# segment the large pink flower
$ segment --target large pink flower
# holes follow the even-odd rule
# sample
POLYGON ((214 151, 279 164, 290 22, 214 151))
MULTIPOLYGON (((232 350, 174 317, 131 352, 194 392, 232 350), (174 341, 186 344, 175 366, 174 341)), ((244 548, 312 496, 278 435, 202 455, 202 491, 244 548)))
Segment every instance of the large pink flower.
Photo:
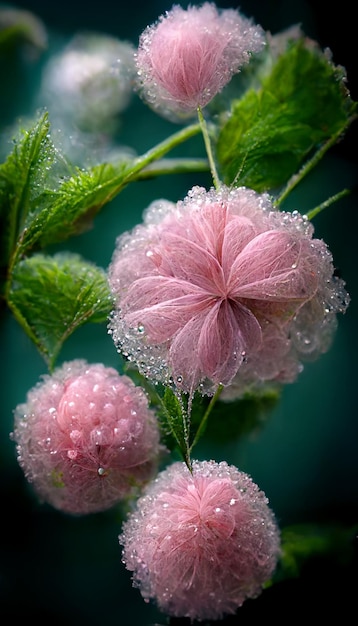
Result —
POLYGON ((280 535, 278 527, 265 495, 252 480, 250 476, 225 462, 205 461, 194 461, 192 474, 183 462, 174 463, 159 474, 137 501, 135 509, 124 524, 119 540, 123 547, 123 561, 127 569, 133 572, 133 580, 145 599, 156 601, 160 609, 169 615, 200 620, 221 618, 226 614, 233 614, 247 598, 254 598, 261 593, 263 584, 267 581, 275 570, 280 552, 280 535))
POLYGON ((198 107, 204 107, 250 59, 251 53, 261 51, 265 42, 263 30, 233 9, 219 11, 214 4, 206 2, 200 7, 190 6, 185 10, 177 5, 160 17, 157 23, 146 28, 140 38, 136 61, 138 72, 138 84, 140 92, 146 101, 165 115, 195 113, 198 107))
POLYGON ((84 514, 105 510, 121 500, 133 494, 134 490, 152 478, 157 469, 159 449, 159 432, 155 416, 149 408, 147 397, 142 389, 135 386, 129 377, 119 375, 114 369, 100 364, 89 364, 81 359, 62 364, 51 376, 47 375, 32 389, 28 392, 26 404, 18 405, 15 410, 15 425, 12 437, 17 445, 18 462, 40 498, 61 511, 76 514, 84 514))
POLYGON ((108 327, 118 350, 136 364, 144 376, 169 384, 173 382, 185 392, 192 392, 198 387, 202 393, 212 394, 220 382, 225 387, 238 379, 247 385, 265 380, 292 380, 299 371, 301 358, 318 355, 327 348, 334 326, 337 311, 344 310, 347 296, 342 281, 334 277, 332 259, 325 242, 313 238, 313 225, 298 213, 280 212, 275 210, 267 194, 260 195, 246 188, 229 189, 224 186, 218 191, 194 187, 185 199, 176 204, 165 201, 156 202, 146 211, 144 224, 119 237, 109 270, 109 282, 117 301, 108 327))

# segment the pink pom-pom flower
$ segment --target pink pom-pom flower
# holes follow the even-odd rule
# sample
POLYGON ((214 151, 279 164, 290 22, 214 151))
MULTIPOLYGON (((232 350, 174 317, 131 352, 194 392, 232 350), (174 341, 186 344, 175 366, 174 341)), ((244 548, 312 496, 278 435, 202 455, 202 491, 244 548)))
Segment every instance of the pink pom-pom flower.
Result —
POLYGON ((342 280, 335 276, 331 255, 325 243, 313 237, 313 225, 298 212, 283 212, 276 210, 267 194, 259 194, 245 187, 230 189, 223 185, 219 190, 194 187, 184 200, 175 204, 164 200, 153 203, 144 214, 144 223, 119 236, 109 269, 110 285, 116 300, 108 328, 119 351, 133 361, 147 378, 174 385, 182 391, 191 393, 197 389, 204 394, 212 395, 219 385, 234 385, 236 396, 249 386, 260 384, 266 381, 293 382, 302 368, 302 359, 313 359, 328 349, 336 322, 336 314, 345 310, 349 299, 342 280))
POLYGON ((118 540, 123 547, 122 560, 128 570, 132 572, 134 586, 139 587, 144 600, 154 600, 162 611, 171 616, 186 617, 198 620, 222 618, 225 614, 232 614, 249 598, 256 598, 275 570, 280 554, 280 532, 267 498, 253 481, 250 476, 225 462, 205 461, 193 461, 192 474, 184 463, 176 462, 158 474, 155 480, 147 486, 145 492, 137 501, 135 509, 124 523, 118 540))
POLYGON ((213 3, 206 2, 201 6, 190 6, 185 10, 179 6, 175 5, 153 25, 147 27, 141 35, 136 56, 137 75, 137 84, 142 97, 155 109, 176 121, 176 116, 192 114, 209 103, 212 99, 250 59, 252 53, 259 52, 264 47, 265 41, 264 33, 260 26, 253 25, 251 20, 241 15, 235 9, 218 10, 213 3))
POLYGON ((146 394, 127 377, 119 375, 115 369, 99 364, 89 364, 82 359, 65 363, 50 375, 44 375, 34 388, 28 392, 26 403, 17 406, 14 413, 15 426, 11 436, 17 445, 18 462, 41 500, 66 513, 85 514, 105 510, 132 494, 156 474, 159 450, 159 433, 155 416, 149 408, 146 394))

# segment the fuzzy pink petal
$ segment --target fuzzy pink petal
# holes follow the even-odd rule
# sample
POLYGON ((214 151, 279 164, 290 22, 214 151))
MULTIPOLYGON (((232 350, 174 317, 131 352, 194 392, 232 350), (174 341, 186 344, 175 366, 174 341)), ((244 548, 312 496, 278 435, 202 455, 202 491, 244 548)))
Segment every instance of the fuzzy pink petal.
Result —
POLYGON ((256 230, 251 220, 245 217, 235 216, 227 224, 225 230, 221 254, 221 261, 224 274, 226 278, 227 285, 231 287, 230 280, 230 276, 234 273, 233 268, 238 257, 242 252, 245 247, 256 235, 256 230))
POLYGON ((128 570, 133 572, 133 580, 146 600, 155 600, 161 610, 171 616, 188 617, 192 620, 216 620, 230 614, 234 614, 247 598, 256 598, 261 592, 264 584, 274 572, 280 552, 280 532, 266 497, 249 476, 224 462, 206 461, 194 461, 191 474, 184 463, 174 463, 159 474, 157 479, 149 486, 124 524, 119 540, 123 547, 123 560, 128 570))
POLYGON ((176 204, 159 201, 148 208, 145 224, 120 238, 110 269, 110 283, 116 304, 108 327, 118 350, 135 362, 145 376, 167 383, 173 374, 185 383, 182 389, 193 390, 193 385, 198 384, 202 393, 214 394, 218 382, 231 381, 233 375, 246 381, 262 383, 263 372, 299 371, 301 355, 317 355, 327 348, 333 333, 337 313, 346 309, 349 301, 343 282, 336 279, 331 255, 324 241, 313 239, 313 225, 297 211, 291 213, 276 211, 268 196, 243 187, 230 189, 223 185, 218 190, 195 187, 189 191, 185 199, 176 204), (261 345, 265 340, 270 347, 276 332, 287 352, 287 358, 261 345), (266 355, 276 353, 277 366, 266 355), (262 368, 256 367, 258 356, 262 355, 262 368))
POLYGON ((170 351, 173 373, 176 379, 182 378, 185 386, 193 389, 200 379, 206 377, 216 383, 228 384, 239 368, 246 350, 256 348, 261 344, 261 332, 259 324, 253 315, 246 309, 233 303, 233 307, 225 301, 210 304, 201 314, 190 320, 180 332, 174 338, 170 351))
MULTIPOLYGON (((206 248, 206 241, 195 242, 191 241, 188 237, 177 234, 171 235, 169 232, 166 239, 167 250, 166 259, 166 271, 170 271, 171 274, 203 289, 212 294, 217 292, 222 293, 225 288, 224 278, 221 266, 218 260, 214 254, 206 248)), ((190 229, 190 222, 187 228, 190 229)))
POLYGON ((200 7, 189 7, 185 10, 178 6, 174 6, 171 11, 160 17, 157 23, 146 28, 140 37, 138 51, 136 57, 138 72, 138 86, 144 98, 151 104, 165 114, 180 112, 195 112, 198 106, 205 106, 224 86, 241 67, 249 61, 251 52, 259 52, 265 45, 263 30, 234 10, 218 11, 214 4, 206 2, 200 7))
POLYGON ((236 297, 266 299, 271 300, 305 300, 312 296, 317 288, 317 273, 311 265, 312 256, 308 244, 301 239, 295 238, 289 233, 277 231, 269 231, 259 235, 249 242, 232 267, 230 285, 231 291, 236 297))
POLYGON ((18 461, 40 498, 60 510, 74 514, 85 514, 105 510, 132 494, 155 474, 159 455, 159 429, 153 413, 149 408, 146 394, 126 376, 120 376, 113 368, 107 368, 101 364, 88 364, 84 361, 78 360, 65 363, 51 375, 47 375, 28 393, 26 404, 16 406, 13 438, 17 444, 18 461))
POLYGON ((137 280, 129 291, 126 300, 130 301, 131 310, 124 317, 126 323, 131 327, 141 328, 152 342, 161 343, 167 341, 194 316, 206 309, 210 297, 201 289, 188 285, 183 281, 161 277, 148 278, 137 280))

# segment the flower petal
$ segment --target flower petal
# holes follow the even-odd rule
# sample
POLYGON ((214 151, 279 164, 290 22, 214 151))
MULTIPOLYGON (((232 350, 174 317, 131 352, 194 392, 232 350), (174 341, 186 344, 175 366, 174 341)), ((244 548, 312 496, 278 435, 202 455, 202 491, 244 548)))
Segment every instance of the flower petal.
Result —
POLYGON ((182 377, 185 388, 192 389, 202 380, 207 378, 218 384, 228 384, 241 365, 246 349, 258 348, 261 342, 261 329, 254 315, 248 310, 238 304, 218 301, 190 320, 174 338, 170 350, 170 358, 175 378, 182 377))
POLYGON ((138 280, 132 285, 123 301, 123 312, 126 323, 131 327, 143 326, 143 331, 148 339, 156 343, 162 343, 169 339, 194 316, 199 312, 206 308, 209 298, 205 291, 184 281, 160 276, 149 276, 138 280))
POLYGON ((274 230, 270 230, 259 235, 249 242, 232 266, 230 280, 230 292, 233 297, 267 300, 295 300, 304 301, 313 296, 317 288, 318 280, 317 273, 314 268, 317 264, 317 255, 312 252, 310 242, 294 236, 290 233, 274 230))

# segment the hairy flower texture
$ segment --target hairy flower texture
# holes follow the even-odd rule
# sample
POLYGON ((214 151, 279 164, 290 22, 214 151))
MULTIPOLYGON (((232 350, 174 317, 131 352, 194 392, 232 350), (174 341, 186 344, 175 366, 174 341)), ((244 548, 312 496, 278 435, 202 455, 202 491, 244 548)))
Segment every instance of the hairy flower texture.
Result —
POLYGON ((119 236, 108 274, 110 285, 116 300, 109 324, 109 331, 119 352, 133 361, 146 377, 167 384, 174 384, 184 392, 192 392, 198 388, 202 394, 212 395, 220 383, 225 386, 235 383, 236 396, 239 388, 267 381, 292 382, 302 368, 301 360, 316 357, 328 348, 336 322, 336 312, 345 310, 348 300, 343 281, 335 277, 331 254, 323 241, 313 238, 313 225, 297 212, 280 212, 274 208, 268 194, 259 194, 245 187, 230 189, 223 185, 219 191, 194 187, 184 200, 175 204, 165 200, 153 203, 144 214, 144 223, 119 236))
POLYGON ((264 31, 234 9, 218 10, 214 4, 206 2, 201 6, 190 6, 185 10, 177 5, 160 17, 157 23, 146 28, 140 37, 136 60, 138 74, 137 79, 138 89, 142 96, 152 107, 168 117, 192 114, 200 107, 207 105, 210 101, 250 59, 251 54, 262 50, 265 43, 264 31))
POLYGON ((18 461, 28 479, 41 499, 62 511, 74 514, 87 514, 107 509, 124 498, 131 495, 133 490, 142 486, 156 474, 159 448, 159 433, 155 417, 149 408, 146 394, 126 376, 121 376, 113 369, 100 364, 89 364, 82 359, 65 363, 51 375, 44 375, 42 380, 28 392, 26 404, 18 405, 15 410, 15 427, 11 437, 17 444, 18 461))
POLYGON ((280 553, 280 532, 265 495, 252 480, 250 476, 225 462, 205 461, 194 461, 191 474, 184 463, 176 462, 160 473, 138 500, 135 509, 124 523, 119 540, 123 548, 123 561, 127 569, 133 572, 133 584, 139 588, 144 599, 156 601, 160 609, 169 615, 200 620, 221 618, 226 614, 233 614, 247 598, 255 598, 261 593, 263 584, 268 581, 275 570, 280 553))
POLYGON ((108 127, 128 105, 133 92, 132 83, 135 75, 134 46, 128 42, 110 36, 93 33, 81 33, 73 37, 67 45, 48 62, 44 69, 41 87, 41 103, 46 100, 52 114, 73 122, 74 126, 90 132, 99 131, 103 133, 108 127))

